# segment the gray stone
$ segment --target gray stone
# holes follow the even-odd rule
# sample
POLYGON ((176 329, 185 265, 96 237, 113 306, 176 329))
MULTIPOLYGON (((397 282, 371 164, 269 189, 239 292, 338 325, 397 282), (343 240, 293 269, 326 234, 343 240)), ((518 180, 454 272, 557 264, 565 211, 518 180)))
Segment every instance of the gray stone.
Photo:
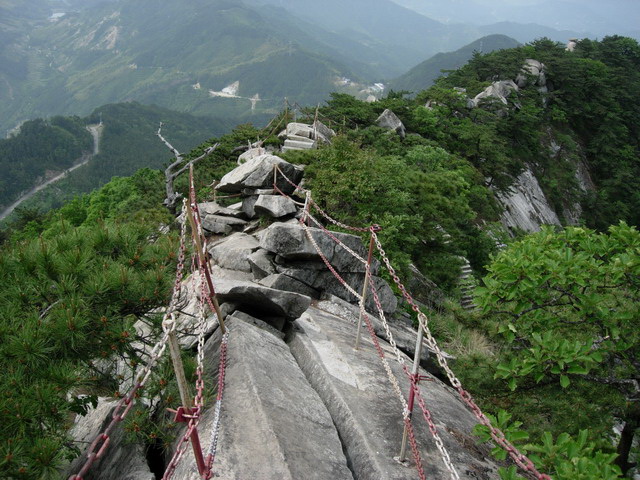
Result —
POLYGON ((256 148, 251 148, 246 151, 239 156, 237 161, 238 165, 240 165, 254 158, 265 154, 266 150, 260 146, 256 148))
POLYGON ((445 298, 444 294, 435 283, 423 275, 414 264, 410 264, 409 269, 410 275, 407 281, 407 286, 414 299, 422 304, 427 306, 430 308, 439 308, 444 306, 445 298))
POLYGON ((378 117, 375 123, 379 126, 396 132, 403 138, 405 137, 406 133, 406 129, 404 125, 394 112, 386 108, 383 113, 378 117))
MULTIPOLYGON (((341 443, 331 417, 319 396, 310 386, 285 343, 275 336, 238 319, 231 318, 228 323, 229 332, 228 357, 224 398, 222 405, 218 448, 213 467, 216 479, 225 480, 251 479, 316 480, 353 480, 343 452, 341 443)), ((193 456, 185 454, 173 477, 182 480, 199 480, 193 456)), ((199 428, 202 432, 211 432, 214 418, 214 408, 210 408, 203 413, 199 428)), ((216 348, 219 341, 215 335, 206 344, 207 354, 216 348)), ((208 448, 208 440, 202 446, 208 448)))
MULTIPOLYGON (((299 182, 302 176, 302 172, 297 169, 291 164, 276 156, 267 154, 253 158, 239 166, 224 176, 216 187, 220 192, 239 193, 245 188, 255 189, 266 188, 272 188, 274 179, 274 167, 277 165, 286 177, 295 183, 299 182)), ((277 186, 286 193, 292 192, 294 188, 279 174, 277 176, 277 186)))
POLYGON ((316 290, 296 279, 280 273, 270 275, 260 280, 260 284, 270 288, 303 294, 312 298, 319 298, 319 292, 316 290))
POLYGON ((258 199, 258 195, 253 195, 255 196, 250 196, 243 199, 242 204, 242 209, 244 213, 249 219, 253 219, 256 215, 254 206, 258 199))
POLYGON ((234 280, 244 282, 249 282, 254 280, 253 274, 245 271, 226 269, 214 264, 211 268, 211 274, 213 278, 216 278, 228 280, 234 280))
POLYGON ((263 249, 258 249, 247 257, 253 277, 259 280, 271 274, 276 273, 276 269, 273 263, 274 255, 263 249))
POLYGON ((313 139, 313 127, 307 124, 299 123, 292 122, 287 125, 286 130, 286 136, 293 136, 304 137, 309 139, 313 139))
MULTIPOLYGON (((291 351, 309 380, 326 405, 338 430, 355 478, 401 480, 417 477, 409 448, 407 464, 401 464, 394 460, 400 450, 403 428, 402 406, 390 385, 381 362, 369 337, 363 337, 360 350, 353 350, 354 325, 311 307, 296 323, 297 329, 290 344, 291 351)), ((440 436, 451 457, 452 462, 462 478, 485 480, 497 478, 497 466, 490 460, 489 447, 478 446, 472 431, 477 422, 453 390, 422 370, 419 372, 433 381, 422 381, 420 391, 432 414, 440 436)), ((413 423, 427 478, 441 479, 450 477, 436 448, 416 402, 413 423)), ((409 390, 409 382, 386 342, 381 342, 390 365, 404 393, 409 390)), ((407 364, 412 361, 401 354, 407 364)))
POLYGON ((254 205, 254 209, 256 213, 264 213, 274 218, 280 218, 294 213, 298 210, 295 204, 290 198, 279 195, 260 195, 254 205))
POLYGON ((504 81, 497 81, 493 83, 471 100, 473 107, 477 107, 483 99, 497 99, 506 106, 508 103, 507 97, 514 91, 518 92, 518 86, 513 80, 506 80, 504 81))
MULTIPOLYGON (((303 227, 298 223, 274 223, 263 232, 260 243, 261 247, 276 254, 285 259, 294 261, 303 260, 320 260, 319 254, 309 239, 303 227)), ((317 228, 308 228, 310 234, 316 242, 321 251, 332 265, 340 272, 364 272, 366 268, 364 264, 347 252, 345 248, 335 242, 328 234, 317 228)), ((368 256, 360 238, 354 235, 332 232, 331 234, 364 259, 368 256)), ((379 264, 376 260, 372 265, 372 271, 377 272, 379 264)))
POLYGON ((229 234, 235 228, 240 228, 247 224, 247 221, 237 218, 215 215, 206 215, 202 220, 202 228, 208 232, 215 234, 229 234))
POLYGON ((285 317, 292 320, 300 316, 310 304, 312 298, 296 293, 283 291, 269 288, 252 282, 231 280, 219 278, 213 279, 216 292, 221 302, 230 301, 237 303, 242 310, 262 318, 269 316, 285 317))
POLYGON ((237 232, 225 239, 225 241, 209 248, 209 252, 213 261, 222 268, 247 272, 251 272, 251 268, 248 259, 249 255, 259 248, 259 244, 255 237, 239 232, 237 232))
POLYGON ((324 124, 318 120, 314 120, 313 127, 315 132, 316 140, 317 140, 323 143, 330 143, 331 139, 336 135, 335 131, 331 129, 324 124))
POLYGON ((254 189, 247 188, 243 189, 242 194, 247 196, 260 195, 272 195, 276 194, 276 191, 272 188, 268 189, 270 188, 254 189))
MULTIPOLYGON (((413 359, 415 355, 416 339, 416 330, 411 327, 411 317, 407 320, 403 319, 399 320, 396 317, 386 316, 391 333, 399 349, 413 359)), ((333 295, 324 293, 315 307, 330 314, 353 323, 355 329, 360 316, 360 311, 358 307, 349 303, 342 299, 333 295)), ((426 369, 429 373, 436 375, 442 374, 442 370, 438 363, 434 352, 429 349, 426 345, 423 345, 421 360, 421 366, 426 369)), ((389 338, 382 322, 376 312, 369 315, 375 332, 377 336, 389 342, 389 338)), ((444 356, 452 364, 456 358, 443 351, 444 356)))
POLYGON ((247 323, 270 333, 280 339, 284 341, 285 335, 283 332, 264 321, 247 314, 241 311, 235 311, 232 316, 228 317, 231 318, 238 319, 247 323))
POLYGON ((288 266, 276 265, 276 269, 278 273, 282 273, 299 281, 310 287, 314 285, 320 272, 326 270, 324 263, 302 262, 295 262, 298 263, 302 263, 303 266, 288 266))
MULTIPOLYGON (((354 304, 358 301, 342 284, 331 272, 327 271, 319 274, 313 286, 317 289, 336 296, 354 304)), ((392 314, 397 310, 397 300, 390 287, 381 277, 372 276, 372 283, 378 294, 382 308, 385 313, 392 314)), ((360 294, 364 286, 364 273, 341 273, 342 279, 352 288, 360 294)), ((369 291, 365 304, 366 309, 372 311, 378 311, 373 296, 369 291)))
MULTIPOLYGON (((154 480, 155 476, 150 470, 147 464, 144 448, 140 445, 127 443, 122 422, 118 422, 110 434, 111 441, 103 457, 95 462, 87 474, 82 477, 86 480, 111 480, 115 479, 130 480, 154 480)), ((107 426, 111 421, 113 412, 119 400, 101 397, 96 408, 91 408, 86 416, 77 416, 69 433, 81 450, 85 451, 91 443, 107 426)), ((64 469, 63 479, 73 474, 77 474, 87 460, 84 453, 64 469)))
POLYGON ((505 208, 501 218, 503 225, 509 229, 517 228, 529 232, 538 232, 543 224, 562 225, 556 213, 550 205, 531 169, 527 168, 515 181, 510 192, 495 192, 497 199, 505 208))
POLYGON ((201 216, 213 215, 217 215, 226 216, 237 218, 245 218, 244 212, 238 208, 224 207, 215 202, 207 202, 198 204, 199 209, 201 216))

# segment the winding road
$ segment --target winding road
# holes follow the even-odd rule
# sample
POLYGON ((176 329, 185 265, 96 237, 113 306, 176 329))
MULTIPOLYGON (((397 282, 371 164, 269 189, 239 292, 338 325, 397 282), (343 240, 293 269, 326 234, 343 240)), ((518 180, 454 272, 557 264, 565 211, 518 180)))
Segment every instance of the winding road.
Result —
POLYGON ((102 123, 98 124, 90 125, 86 127, 93 137, 93 152, 82 156, 77 163, 65 171, 41 184, 34 187, 20 197, 12 204, 0 213, 0 221, 5 219, 8 216, 23 202, 31 198, 38 192, 50 185, 64 178, 73 171, 85 165, 96 155, 100 153, 100 139, 103 127, 102 123))

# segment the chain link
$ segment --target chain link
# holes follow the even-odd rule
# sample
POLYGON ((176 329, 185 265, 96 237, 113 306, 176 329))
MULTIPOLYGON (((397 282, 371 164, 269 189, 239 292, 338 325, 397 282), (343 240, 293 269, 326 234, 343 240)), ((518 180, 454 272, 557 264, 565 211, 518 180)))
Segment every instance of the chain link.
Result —
MULTIPOLYGON (((445 372, 451 384, 459 394, 462 399, 470 408, 481 424, 489 428, 492 439, 502 448, 507 451, 514 462, 522 469, 532 474, 537 480, 551 480, 551 477, 538 471, 532 461, 518 450, 515 446, 508 441, 502 431, 492 425, 490 421, 474 401, 470 393, 463 388, 461 383, 449 366, 444 354, 437 343, 428 326, 428 320, 426 316, 420 309, 398 277, 387 256, 375 232, 372 232, 374 241, 386 267, 404 297, 418 316, 420 327, 425 332, 425 341, 428 347, 435 353, 438 362, 445 372)), ((416 391, 419 403, 425 403, 421 399, 418 389, 416 391)))
MULTIPOLYGON (((408 378, 410 383, 410 388, 414 391, 424 418, 427 423, 428 427, 445 466, 450 473, 453 480, 459 480, 459 476, 451 461, 450 456, 440 436, 430 411, 427 407, 422 395, 419 387, 415 381, 414 377, 409 370, 395 341, 392 334, 382 307, 378 293, 373 285, 371 272, 368 272, 370 287, 379 316, 383 324, 389 342, 405 374, 408 378)), ((372 231, 372 236, 376 233, 372 231)))
MULTIPOLYGON (((363 233, 368 232, 369 228, 354 227, 341 222, 328 215, 309 195, 309 204, 313 206, 326 220, 335 225, 346 230, 363 233)), ((296 184, 286 176, 279 167, 278 165, 274 165, 274 188, 277 188, 276 183, 276 172, 280 174, 287 183, 294 187, 294 191, 299 191, 306 194, 310 194, 310 191, 296 184)), ((307 207, 304 211, 308 213, 309 209, 307 207)))
POLYGON ((227 331, 223 336, 221 341, 219 365, 217 397, 216 402, 210 444, 207 454, 208 469, 211 470, 217 451, 219 437, 221 409, 225 385, 225 380, 227 361, 228 340, 229 332, 227 331))
POLYGON ((86 453, 86 460, 77 474, 69 476, 69 480, 82 480, 94 463, 104 455, 110 443, 110 435, 118 423, 124 420, 132 408, 139 393, 145 386, 154 368, 166 349, 170 333, 175 330, 175 320, 173 316, 181 292, 186 246, 185 238, 186 234, 186 202, 183 202, 183 208, 181 218, 180 243, 176 272, 176 277, 169 306, 166 312, 162 323, 164 333, 159 341, 154 346, 149 355, 149 359, 144 367, 135 377, 135 382, 129 393, 118 402, 112 414, 112 419, 104 431, 96 436, 86 453))

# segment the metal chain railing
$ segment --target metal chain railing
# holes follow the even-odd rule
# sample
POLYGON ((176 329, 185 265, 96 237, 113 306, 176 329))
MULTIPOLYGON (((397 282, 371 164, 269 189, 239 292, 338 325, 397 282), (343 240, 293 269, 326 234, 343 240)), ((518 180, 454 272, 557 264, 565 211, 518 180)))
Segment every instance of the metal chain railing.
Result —
MULTIPOLYGON (((387 269, 403 296, 418 315, 420 327, 425 333, 425 342, 436 354, 438 362, 445 372, 452 385, 458 392, 462 399, 470 408, 480 423, 488 427, 495 442, 506 450, 515 463, 522 469, 530 473, 538 480, 551 480, 549 476, 538 471, 532 461, 508 441, 501 430, 494 427, 475 402, 469 392, 463 389, 460 381, 449 367, 445 357, 428 327, 428 321, 400 280, 388 258, 375 231, 371 231, 372 237, 387 269)), ((275 170, 280 173, 287 183, 306 194, 304 219, 309 219, 336 241, 336 237, 325 228, 313 217, 308 212, 310 205, 317 209, 326 220, 339 227, 348 230, 358 232, 368 232, 371 228, 354 227, 343 223, 333 218, 325 212, 312 199, 309 191, 294 183, 276 165, 275 170)), ((438 436, 436 427, 419 389, 415 385, 415 392, 420 407, 439 448, 447 467, 451 473, 453 478, 459 478, 451 463, 448 453, 438 436)), ((362 296, 349 286, 328 262, 323 258, 329 269, 345 288, 359 300, 363 310, 362 296)), ((397 349, 380 305, 377 305, 389 342, 394 350, 397 349)), ((411 379, 412 376, 404 362, 400 360, 403 370, 411 379)), ((359 260, 364 260, 358 255, 347 247, 347 251, 359 260)), ((374 298, 378 296, 375 288, 371 287, 374 298)), ((311 235, 307 232, 309 239, 316 244, 311 235)), ((305 224, 301 221, 303 228, 305 224)))
POLYGON ((492 439, 507 452, 514 462, 522 469, 530 473, 538 480, 551 480, 550 476, 539 472, 531 460, 523 454, 512 444, 506 438, 503 432, 492 425, 490 421, 474 401, 470 393, 463 388, 461 383, 449 366, 445 356, 431 332, 428 326, 428 320, 399 278, 377 236, 374 231, 373 236, 377 248, 385 266, 405 299, 418 316, 420 327, 425 332, 425 341, 430 349, 435 353, 438 362, 445 372, 451 384, 459 394, 462 399, 470 408, 481 424, 489 428, 492 439))
MULTIPOLYGON (((134 385, 126 396, 119 401, 112 414, 112 419, 106 428, 96 436, 85 454, 86 460, 77 474, 69 476, 69 480, 82 480, 95 462, 103 457, 111 441, 110 436, 117 424, 123 421, 132 408, 139 393, 145 386, 154 368, 167 348, 170 333, 175 330, 175 321, 173 316, 180 297, 184 266, 186 247, 186 234, 185 215, 181 215, 180 245, 176 269, 176 276, 169 305, 164 315, 163 326, 164 332, 161 338, 154 346, 149 355, 149 359, 143 369, 136 375, 134 385), (167 321, 167 326, 166 330, 164 326, 167 321)), ((186 209, 186 202, 183 202, 183 214, 186 209)))

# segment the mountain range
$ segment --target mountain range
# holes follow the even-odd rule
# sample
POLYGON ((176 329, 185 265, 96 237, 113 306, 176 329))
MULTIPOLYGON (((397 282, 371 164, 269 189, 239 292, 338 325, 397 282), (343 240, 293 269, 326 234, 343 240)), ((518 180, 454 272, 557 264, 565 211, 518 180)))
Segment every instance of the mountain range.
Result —
POLYGON ((102 104, 134 100, 192 114, 226 118, 236 123, 247 121, 262 123, 282 107, 285 97, 300 104, 315 104, 325 100, 330 92, 337 90, 365 97, 382 93, 374 84, 396 77, 438 52, 452 51, 490 33, 513 33, 518 41, 527 41, 543 35, 551 35, 564 41, 573 34, 534 25, 501 24, 494 26, 452 25, 433 20, 389 0, 366 0, 313 2, 309 0, 200 0, 189 1, 167 0, 160 5, 150 0, 92 0, 88 2, 53 0, 0 0, 0 100, 4 107, 0 117, 0 131, 8 131, 25 120, 57 114, 86 115, 102 104))
POLYGON ((472 57, 474 52, 483 53, 488 53, 498 50, 517 47, 521 44, 512 38, 505 35, 491 35, 481 38, 453 52, 439 53, 427 60, 419 64, 403 75, 391 81, 389 87, 396 91, 409 91, 415 93, 419 92, 431 86, 436 79, 442 75, 444 70, 454 70, 459 68, 468 62, 472 57))

